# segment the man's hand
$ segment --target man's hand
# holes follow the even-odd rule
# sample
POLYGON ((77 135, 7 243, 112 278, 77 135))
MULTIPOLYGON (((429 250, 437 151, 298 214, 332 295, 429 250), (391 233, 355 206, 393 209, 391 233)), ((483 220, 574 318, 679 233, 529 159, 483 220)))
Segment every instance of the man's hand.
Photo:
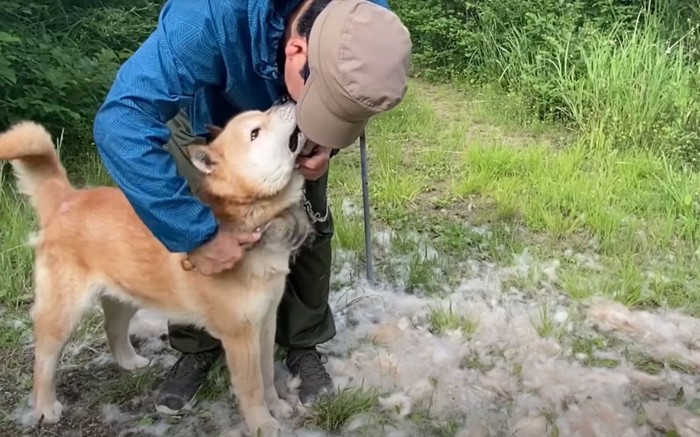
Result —
POLYGON ((331 153, 333 149, 328 147, 312 144, 308 144, 304 148, 312 147, 311 151, 307 154, 305 149, 302 153, 297 159, 297 166, 301 174, 308 180, 314 181, 318 179, 327 171, 331 153))
POLYGON ((200 273, 204 275, 212 275, 233 268, 239 260, 243 257, 244 253, 251 245, 260 239, 260 233, 235 233, 224 231, 220 231, 212 240, 188 254, 189 260, 200 273))

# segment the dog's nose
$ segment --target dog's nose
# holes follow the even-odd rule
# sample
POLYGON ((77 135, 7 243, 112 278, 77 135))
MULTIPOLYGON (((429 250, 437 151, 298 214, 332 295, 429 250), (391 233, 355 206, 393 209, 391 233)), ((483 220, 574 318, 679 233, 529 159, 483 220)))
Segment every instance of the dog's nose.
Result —
POLYGON ((291 97, 287 94, 283 94, 278 100, 278 105, 283 105, 288 103, 291 99, 291 97))

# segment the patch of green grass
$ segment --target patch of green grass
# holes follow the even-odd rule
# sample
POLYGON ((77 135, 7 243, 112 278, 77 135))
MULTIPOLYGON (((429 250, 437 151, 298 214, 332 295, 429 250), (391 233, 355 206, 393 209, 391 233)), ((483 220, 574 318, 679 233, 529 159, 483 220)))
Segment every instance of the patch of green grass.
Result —
POLYGON ((575 354, 585 354, 584 365, 591 367, 601 367, 612 368, 616 367, 620 364, 619 360, 608 358, 600 358, 595 356, 596 351, 602 350, 608 348, 608 343, 605 338, 599 336, 589 335, 583 335, 579 334, 574 336, 572 347, 572 352, 575 354))
POLYGON ((460 330, 466 337, 470 337, 474 333, 478 327, 478 322, 470 318, 463 315, 453 307, 451 302, 447 307, 439 306, 430 308, 428 315, 428 319, 433 331, 438 334, 444 333, 447 331, 460 330))
POLYGON ((86 155, 82 157, 80 171, 73 172, 69 173, 69 178, 72 184, 79 187, 104 186, 115 186, 114 182, 101 161, 101 159, 95 149, 95 153, 86 154, 86 155))
POLYGON ((120 403, 126 400, 137 398, 149 393, 153 389, 158 377, 158 372, 151 366, 127 372, 122 372, 120 377, 113 380, 102 390, 95 394, 93 401, 95 405, 102 403, 120 403))
POLYGON ((487 372, 495 367, 492 360, 488 361, 484 360, 477 351, 473 350, 467 355, 463 357, 460 363, 460 368, 466 368, 474 370, 478 370, 483 372, 487 372))
POLYGON ((641 307, 669 306, 683 309, 690 314, 700 315, 700 300, 697 295, 698 276, 691 266, 695 257, 687 246, 676 245, 673 255, 669 258, 650 250, 642 253, 625 252, 616 259, 607 259, 603 271, 594 271, 570 264, 563 264, 560 274, 560 283, 563 290, 575 299, 583 299, 596 295, 604 295, 628 306, 641 307))
MULTIPOLYGON (((441 94, 445 89, 413 81, 405 100, 397 110, 379 116, 367 129, 370 197, 374 232, 387 228, 394 230, 396 237, 392 243, 391 254, 377 248, 374 253, 381 278, 402 284, 410 292, 440 293, 454 284, 460 272, 461 264, 469 258, 510 260, 513 251, 523 247, 516 227, 497 222, 489 224, 488 229, 478 229, 472 226, 476 215, 469 212, 472 207, 453 191, 463 177, 459 163, 466 147, 470 146, 464 133, 472 120, 466 120, 464 107, 436 108, 429 98, 434 93, 441 94), (426 259, 424 246, 419 242, 426 240, 439 256, 426 259), (455 257, 448 261, 444 256, 455 257)), ((359 153, 355 146, 342 151, 331 163, 329 189, 337 224, 335 249, 344 249, 356 253, 358 263, 364 260, 364 239, 361 215, 351 218, 342 216, 340 205, 346 199, 356 204, 360 215, 362 206, 359 153)), ((481 125, 489 125, 488 135, 498 132, 499 139, 505 131, 484 112, 480 95, 470 109, 481 125)), ((496 96, 488 94, 489 102, 496 102, 496 96)), ((444 101, 445 106, 452 102, 449 98, 444 101)))
MULTIPOLYGON (((559 152, 544 146, 535 146, 525 149, 514 149, 508 146, 474 147, 467 150, 463 161, 464 183, 457 193, 463 196, 478 193, 492 198, 496 203, 508 205, 510 209, 519 211, 524 223, 529 229, 550 234, 553 238, 562 239, 582 233, 588 233, 599 239, 603 253, 618 253, 622 250, 632 251, 645 248, 647 243, 639 232, 653 226, 662 231, 674 228, 685 229, 689 216, 682 214, 677 201, 672 198, 658 179, 666 180, 680 187, 679 178, 683 179, 682 186, 699 182, 696 174, 687 173, 685 179, 658 159, 644 152, 631 152, 625 155, 603 148, 591 149, 580 142, 559 152), (652 223, 643 220, 652 219, 652 223)), ((655 232, 654 239, 667 246, 672 236, 669 232, 655 232)), ((698 237, 695 231, 684 234, 692 241, 698 237)))
POLYGON ((630 362, 633 366, 642 371, 651 374, 659 374, 663 369, 669 368, 682 373, 689 374, 694 374, 698 371, 694 367, 686 363, 681 359, 677 357, 669 357, 663 360, 655 358, 643 351, 633 347, 628 346, 623 349, 623 355, 626 360, 630 362))
POLYGON ((455 437, 461 426, 461 422, 457 419, 442 419, 431 417, 429 411, 419 410, 409 415, 409 419, 416 424, 421 435, 439 437, 455 437))
POLYGON ((587 136, 597 137, 601 132, 621 149, 636 149, 661 151, 697 165, 698 116, 700 109, 697 99, 697 65, 689 61, 693 48, 682 38, 675 41, 667 41, 668 29, 664 28, 662 11, 645 11, 634 31, 630 32, 620 26, 614 26, 607 32, 593 32, 584 48, 579 51, 584 69, 576 72, 563 56, 557 60, 556 93, 560 94, 568 114, 587 136))
POLYGON ((332 242, 334 249, 341 249, 359 254, 363 252, 364 248, 364 229, 361 217, 348 217, 339 210, 333 215, 334 225, 334 236, 332 242))
MULTIPOLYGON (((26 302, 31 298, 31 267, 33 259, 32 251, 26 244, 30 234, 34 229, 34 218, 29 206, 17 193, 12 186, 1 186, 0 191, 0 269, 3 273, 0 277, 0 302, 7 308, 16 309, 26 302)), ((0 174, 0 181, 4 179, 0 174)))
MULTIPOLYGON (((594 242, 588 250, 600 250, 617 274, 606 275, 607 280, 617 277, 619 282, 606 290, 595 287, 577 287, 578 275, 569 284, 574 295, 585 297, 593 292, 606 294, 630 305, 638 305, 649 299, 641 291, 641 275, 659 258, 677 253, 688 268, 685 273, 694 280, 698 277, 690 267, 700 243, 698 220, 677 198, 697 199, 697 192, 689 193, 700 181, 697 174, 675 170, 661 160, 645 152, 627 152, 623 154, 602 148, 590 149, 579 143, 561 151, 553 151, 543 146, 519 149, 505 147, 473 148, 466 153, 464 164, 465 182, 459 194, 465 196, 478 193, 519 212, 524 225, 530 230, 546 237, 551 247, 565 246, 572 240, 582 239, 594 242), (674 196, 669 194, 668 185, 683 189, 686 194, 674 196)), ((688 304, 690 300, 678 295, 676 305, 688 304)))
POLYGON ((359 388, 346 388, 334 394, 320 398, 312 407, 304 419, 304 425, 313 428, 321 429, 329 433, 336 434, 340 432, 349 422, 353 418, 361 414, 371 412, 376 406, 379 395, 376 391, 359 388))
POLYGON ((625 348, 622 355, 637 369, 649 374, 657 374, 663 370, 665 366, 663 362, 658 360, 643 352, 633 349, 625 348))
POLYGON ((538 311, 536 316, 531 318, 531 322, 540 336, 544 338, 549 338, 560 339, 563 334, 563 328, 554 320, 553 315, 550 310, 549 304, 544 303, 538 311))
POLYGON ((197 393, 198 398, 210 400, 226 398, 230 398, 231 389, 232 387, 229 372, 224 357, 222 359, 218 360, 209 373, 205 382, 201 390, 197 393))
MULTIPOLYGON (((560 257, 563 250, 600 254, 601 269, 593 271, 565 261, 558 271, 558 283, 572 298, 581 299, 603 294, 633 307, 668 305, 700 314, 698 257, 700 245, 700 174, 681 168, 645 149, 620 150, 606 135, 582 137, 568 145, 559 142, 572 136, 550 124, 536 123, 526 127, 512 121, 520 103, 488 88, 466 95, 457 87, 439 87, 412 80, 406 100, 397 111, 379 117, 368 127, 368 136, 373 232, 388 227, 397 234, 389 255, 375 249, 375 260, 382 261, 378 271, 383 277, 415 291, 440 292, 462 274, 461 261, 473 258, 510 263, 514 255, 531 246, 546 256, 560 257), (410 232, 419 232, 447 262, 426 263, 414 239, 406 237, 410 232)), ((359 154, 355 148, 348 148, 336 157, 331 170, 330 195, 336 199, 348 198, 361 205, 359 154)), ((349 223, 340 220, 337 246, 362 254, 363 232, 359 216, 349 223)), ((532 278, 520 278, 524 285, 537 286, 532 278)))
POLYGON ((424 292, 428 294, 433 294, 445 290, 446 281, 441 273, 443 265, 440 259, 434 258, 427 258, 419 251, 412 253, 409 259, 408 274, 405 286, 407 292, 411 293, 424 292))

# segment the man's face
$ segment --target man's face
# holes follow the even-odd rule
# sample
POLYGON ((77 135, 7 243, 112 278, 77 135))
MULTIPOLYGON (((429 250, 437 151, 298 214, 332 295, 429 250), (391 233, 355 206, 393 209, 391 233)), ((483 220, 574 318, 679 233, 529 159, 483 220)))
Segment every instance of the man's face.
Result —
POLYGON ((304 71, 307 61, 307 43, 306 39, 298 36, 294 36, 287 41, 285 48, 284 78, 288 93, 296 101, 298 101, 302 93, 305 81, 304 71))

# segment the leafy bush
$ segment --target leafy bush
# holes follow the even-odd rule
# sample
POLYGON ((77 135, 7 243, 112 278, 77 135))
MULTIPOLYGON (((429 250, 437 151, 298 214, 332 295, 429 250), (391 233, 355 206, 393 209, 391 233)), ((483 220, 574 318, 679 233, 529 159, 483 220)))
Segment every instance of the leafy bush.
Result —
POLYGON ((155 27, 160 4, 146 0, 115 0, 110 2, 67 0, 42 0, 30 2, 15 0, 0 0, 0 8, 3 12, 0 21, 0 97, 4 107, 0 114, 0 128, 5 129, 9 124, 21 119, 32 119, 46 124, 54 135, 59 135, 65 129, 63 154, 79 163, 90 150, 94 115, 105 96, 119 66, 155 27))

